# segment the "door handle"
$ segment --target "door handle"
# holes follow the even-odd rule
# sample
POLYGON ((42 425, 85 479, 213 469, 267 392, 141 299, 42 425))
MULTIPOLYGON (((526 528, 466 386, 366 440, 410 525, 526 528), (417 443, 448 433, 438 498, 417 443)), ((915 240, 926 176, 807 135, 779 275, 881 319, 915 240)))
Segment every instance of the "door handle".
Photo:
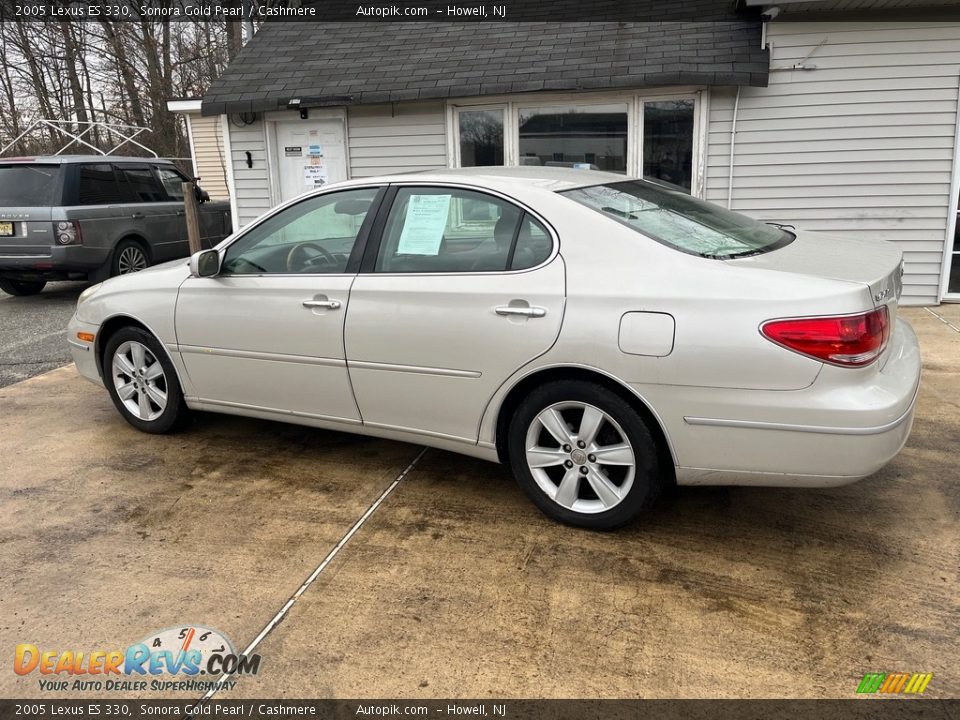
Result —
POLYGON ((131 218, 138 219, 144 218, 144 214, 140 212, 135 212, 131 214, 131 218))
POLYGON ((338 300, 317 300, 310 299, 302 301, 302 306, 309 308, 325 308, 335 310, 341 308, 341 302, 338 300))
POLYGON ((534 306, 530 307, 522 306, 500 306, 495 308, 496 314, 502 316, 509 316, 513 315, 534 318, 543 318, 546 314, 546 309, 541 307, 534 306))
POLYGON ((178 210, 176 213, 177 216, 183 216, 185 215, 185 211, 183 210, 178 210))

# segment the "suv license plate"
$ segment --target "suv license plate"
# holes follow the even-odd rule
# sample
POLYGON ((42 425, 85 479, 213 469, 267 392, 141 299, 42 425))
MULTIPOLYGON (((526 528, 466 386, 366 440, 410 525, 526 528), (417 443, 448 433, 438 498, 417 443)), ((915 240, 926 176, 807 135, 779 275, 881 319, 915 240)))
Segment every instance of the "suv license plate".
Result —
POLYGON ((9 237, 14 235, 14 224, 11 222, 0 222, 0 237, 9 237))

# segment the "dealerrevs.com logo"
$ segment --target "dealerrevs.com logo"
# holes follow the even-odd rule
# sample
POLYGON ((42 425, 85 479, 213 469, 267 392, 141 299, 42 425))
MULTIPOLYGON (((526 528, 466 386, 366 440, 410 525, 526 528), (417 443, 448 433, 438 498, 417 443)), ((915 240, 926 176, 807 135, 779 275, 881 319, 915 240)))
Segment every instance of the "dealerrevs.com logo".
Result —
POLYGON ((176 691, 208 691, 214 689, 232 689, 237 681, 226 679, 206 679, 224 676, 257 675, 262 656, 237 654, 230 640, 221 632, 199 625, 186 625, 161 630, 124 649, 83 651, 75 650, 46 650, 29 643, 17 644, 14 656, 14 672, 21 677, 37 676, 39 689, 43 691, 128 691, 139 692, 147 690, 176 691))

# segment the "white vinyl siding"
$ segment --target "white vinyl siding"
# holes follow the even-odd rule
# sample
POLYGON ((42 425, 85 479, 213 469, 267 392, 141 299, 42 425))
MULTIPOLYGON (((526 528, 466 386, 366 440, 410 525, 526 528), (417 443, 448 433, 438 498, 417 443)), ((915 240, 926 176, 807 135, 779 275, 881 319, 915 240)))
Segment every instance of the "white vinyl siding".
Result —
POLYGON ((193 158, 197 176, 201 179, 200 184, 213 200, 226 200, 229 196, 225 175, 225 153, 219 116, 202 116, 198 113, 189 113, 187 119, 191 128, 193 158))
MULTIPOLYGON (((898 243, 905 252, 906 268, 903 304, 937 303, 950 199, 950 186, 957 122, 958 83, 960 79, 960 23, 824 23, 772 22, 766 28, 771 48, 771 74, 768 88, 742 87, 737 117, 732 208, 761 219, 789 223, 812 230, 882 239, 898 243), (814 69, 777 70, 802 63, 814 69)), ((736 89, 716 88, 711 91, 705 199, 727 204, 731 123, 736 89)))
POLYGON ((244 227, 272 207, 269 173, 263 122, 259 115, 256 121, 248 125, 239 124, 236 116, 230 115, 227 120, 230 138, 230 148, 236 198, 232 201, 236 204, 239 227, 244 227), (247 165, 246 151, 251 152, 252 168, 247 165))
POLYGON ((445 127, 446 117, 443 103, 399 103, 391 105, 356 106, 348 108, 348 136, 350 171, 351 178, 359 178, 387 174, 435 169, 447 167, 445 127))

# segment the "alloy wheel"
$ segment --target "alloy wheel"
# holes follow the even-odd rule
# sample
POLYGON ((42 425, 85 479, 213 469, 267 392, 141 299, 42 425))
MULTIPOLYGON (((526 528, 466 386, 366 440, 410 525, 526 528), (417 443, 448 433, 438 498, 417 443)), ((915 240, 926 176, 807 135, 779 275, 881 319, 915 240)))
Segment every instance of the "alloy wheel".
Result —
POLYGON ((112 374, 115 389, 125 408, 136 417, 144 421, 151 421, 160 417, 167 405, 167 380, 159 359, 144 345, 135 341, 126 341, 118 347, 112 358, 112 374))
POLYGON ((525 439, 526 462, 535 481, 542 491, 561 507, 580 513, 600 513, 616 507, 629 493, 636 474, 636 459, 633 448, 622 427, 608 414, 594 406, 583 402, 563 402, 551 405, 539 413, 530 424, 525 439))
POLYGON ((128 245, 121 250, 117 261, 118 275, 126 274, 143 270, 148 267, 148 262, 146 256, 141 248, 135 245, 128 245))

